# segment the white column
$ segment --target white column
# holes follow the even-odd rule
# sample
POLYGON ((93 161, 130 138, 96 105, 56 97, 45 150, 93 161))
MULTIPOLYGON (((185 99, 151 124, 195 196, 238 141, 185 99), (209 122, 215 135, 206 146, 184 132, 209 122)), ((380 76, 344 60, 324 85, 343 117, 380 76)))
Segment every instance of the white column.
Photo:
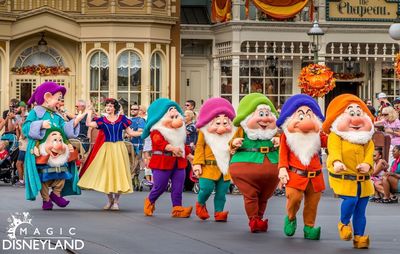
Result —
POLYGON ((166 57, 164 62, 162 66, 163 66, 162 73, 163 71, 163 76, 162 74, 163 79, 161 81, 161 88, 162 86, 161 92, 162 90, 161 97, 167 98, 168 96, 168 91, 170 74, 171 70, 170 63, 171 54, 170 56, 170 44, 166 45, 166 57))
POLYGON ((212 86, 211 97, 216 97, 220 96, 220 90, 221 86, 220 81, 221 78, 220 77, 221 68, 220 61, 218 58, 214 58, 213 61, 213 67, 212 86))
MULTIPOLYGON (((170 76, 171 76, 170 81, 170 99, 174 101, 176 100, 176 61, 176 48, 177 47, 173 46, 171 48, 171 57, 170 71, 171 69, 170 76)), ((183 85, 182 83, 181 86, 183 85)))
POLYGON ((87 59, 86 42, 82 42, 81 45, 81 62, 80 81, 79 79, 80 85, 80 92, 77 88, 76 90, 77 94, 77 98, 81 98, 89 102, 90 98, 89 91, 90 85, 90 81, 89 76, 87 72, 88 68, 87 63, 87 59))
POLYGON ((235 21, 240 20, 241 8, 241 0, 233 0, 232 3, 232 20, 234 20, 235 21))
POLYGON ((301 67, 302 59, 296 57, 296 58, 293 59, 293 68, 292 89, 292 94, 297 94, 301 93, 301 90, 298 85, 298 76, 299 76, 301 71, 301 67))
POLYGON ((118 100, 120 98, 117 98, 117 87, 116 62, 116 43, 111 41, 109 43, 109 93, 111 98, 114 98, 118 100))
POLYGON ((142 80, 141 100, 141 104, 147 106, 150 104, 150 67, 151 47, 151 43, 147 41, 144 45, 144 58, 142 64, 142 74, 141 72, 142 78, 141 82, 142 80))
POLYGON ((232 59, 232 104, 236 109, 239 104, 239 73, 240 69, 239 67, 240 61, 240 57, 238 56, 233 56, 232 59))
MULTIPOLYGON (((6 41, 5 44, 5 51, 4 58, 0 59, 1 61, 1 70, 0 68, 1 76, 1 90, 0 103, 1 109, 5 109, 7 107, 8 109, 8 105, 10 98, 11 100, 10 83, 10 53, 10 41, 6 41)), ((14 83, 13 89, 15 89, 15 85, 14 83)))
POLYGON ((382 92, 381 81, 382 83, 382 59, 380 58, 379 57, 377 61, 375 61, 374 71, 373 90, 375 93, 374 95, 373 93, 373 98, 371 98, 373 101, 375 106, 376 104, 377 106, 377 101, 376 97, 377 93, 382 92))

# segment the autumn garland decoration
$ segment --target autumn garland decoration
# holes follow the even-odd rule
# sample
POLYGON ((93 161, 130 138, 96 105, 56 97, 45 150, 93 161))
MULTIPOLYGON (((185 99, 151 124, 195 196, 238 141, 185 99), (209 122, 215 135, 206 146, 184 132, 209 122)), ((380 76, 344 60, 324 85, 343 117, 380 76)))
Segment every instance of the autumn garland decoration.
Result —
POLYGON ((68 75, 70 71, 71 70, 67 67, 59 66, 46 66, 42 64, 38 64, 40 65, 35 65, 20 67, 12 67, 11 71, 19 75, 37 75, 44 76, 63 75, 68 75))
POLYGON ((327 67, 323 65, 315 64, 311 64, 302 69, 298 79, 299 85, 298 85, 303 91, 305 93, 313 97, 322 97, 334 88, 336 79, 333 77, 334 73, 327 67))
POLYGON ((397 79, 400 79, 400 53, 397 53, 395 59, 395 70, 397 79))

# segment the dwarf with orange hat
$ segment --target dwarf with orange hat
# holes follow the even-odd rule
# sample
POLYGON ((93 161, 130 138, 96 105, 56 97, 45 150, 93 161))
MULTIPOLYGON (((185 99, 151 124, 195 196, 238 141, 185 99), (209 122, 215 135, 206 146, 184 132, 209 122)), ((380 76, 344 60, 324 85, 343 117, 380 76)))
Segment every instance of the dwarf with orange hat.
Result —
POLYGON ((322 192, 325 188, 319 155, 321 147, 326 147, 327 136, 321 133, 322 123, 324 117, 315 99, 305 94, 298 94, 289 98, 283 105, 280 117, 277 121, 277 125, 282 128, 283 132, 280 141, 279 161, 278 168, 280 169, 279 176, 281 183, 286 185, 287 207, 287 216, 285 217, 284 232, 287 236, 293 236, 297 227, 296 215, 300 207, 301 202, 304 195, 304 209, 303 213, 304 223, 304 238, 314 240, 319 240, 321 227, 314 227, 319 202, 322 192))
POLYGON ((349 241, 352 239, 354 234, 353 244, 354 248, 369 248, 369 236, 364 234, 366 223, 366 218, 365 213, 368 202, 369 196, 374 194, 374 187, 370 179, 373 168, 373 158, 374 146, 372 138, 374 132, 373 117, 367 107, 362 100, 355 96, 350 94, 343 94, 332 100, 327 108, 326 119, 322 126, 325 133, 329 133, 328 140, 328 152, 327 165, 329 173, 329 183, 334 192, 342 198, 340 222, 338 224, 339 235, 342 240, 349 241), (351 217, 353 225, 350 222, 351 217))
POLYGON ((214 205, 215 213, 214 215, 215 221, 223 222, 227 221, 228 215, 228 211, 223 211, 226 200, 225 196, 230 184, 230 175, 228 172, 230 157, 229 142, 233 135, 232 121, 235 116, 235 112, 233 107, 227 99, 219 98, 210 98, 201 107, 197 121, 196 126, 199 130, 199 133, 194 156, 193 165, 193 170, 195 174, 199 179, 200 190, 198 196, 198 201, 196 204, 196 214, 200 219, 205 220, 210 218, 206 206, 206 202, 215 188, 214 205))

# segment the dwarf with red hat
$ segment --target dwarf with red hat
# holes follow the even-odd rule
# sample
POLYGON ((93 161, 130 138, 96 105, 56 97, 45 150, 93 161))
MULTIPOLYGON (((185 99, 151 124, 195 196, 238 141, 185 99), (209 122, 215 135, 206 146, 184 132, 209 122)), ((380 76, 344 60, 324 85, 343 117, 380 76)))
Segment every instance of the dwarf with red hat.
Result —
POLYGON ((214 215, 215 221, 226 222, 228 215, 228 211, 223 211, 226 200, 225 196, 230 184, 231 177, 228 172, 230 156, 230 152, 228 144, 233 135, 232 126, 232 121, 235 116, 235 112, 233 107, 226 99, 220 98, 211 98, 204 103, 200 110, 197 121, 196 126, 199 129, 198 138, 195 151, 193 165, 193 171, 199 179, 200 190, 198 196, 198 201, 196 204, 196 214, 200 219, 205 220, 210 218, 206 206, 206 202, 215 188, 214 205, 215 213, 214 215))
POLYGON ((310 96, 303 94, 299 94, 291 97, 286 101, 282 108, 281 114, 276 124, 283 129, 283 133, 280 140, 279 163, 279 177, 282 184, 286 184, 287 210, 287 216, 285 217, 284 232, 287 236, 294 236, 297 226, 296 215, 300 207, 301 202, 304 195, 304 209, 303 213, 304 225, 304 238, 314 240, 319 240, 321 227, 314 227, 319 200, 325 187, 321 169, 322 167, 319 156, 320 146, 326 146, 327 136, 321 134, 322 122, 324 118, 317 102, 310 96))
POLYGON ((279 139, 275 137, 278 129, 276 125, 277 113, 275 108, 271 101, 264 95, 259 93, 252 93, 247 95, 240 101, 237 113, 233 123, 238 128, 230 144, 233 155, 229 169, 232 179, 243 195, 245 205, 245 209, 249 220, 249 225, 251 233, 260 232, 266 232, 268 228, 268 219, 263 219, 267 204, 268 199, 272 196, 279 182, 278 175, 278 149, 279 139))
POLYGON ((372 138, 374 132, 373 117, 368 108, 360 98, 350 94, 343 94, 332 100, 327 108, 326 119, 323 125, 324 132, 329 133, 328 140, 328 152, 327 165, 329 173, 329 182, 335 193, 342 198, 340 222, 338 224, 339 235, 342 240, 349 241, 353 238, 353 244, 354 248, 369 248, 369 236, 364 234, 366 223, 366 218, 365 213, 368 202, 369 196, 374 194, 374 187, 372 181, 370 180, 373 169, 373 161, 374 145, 372 138), (351 217, 353 225, 350 222, 351 217))

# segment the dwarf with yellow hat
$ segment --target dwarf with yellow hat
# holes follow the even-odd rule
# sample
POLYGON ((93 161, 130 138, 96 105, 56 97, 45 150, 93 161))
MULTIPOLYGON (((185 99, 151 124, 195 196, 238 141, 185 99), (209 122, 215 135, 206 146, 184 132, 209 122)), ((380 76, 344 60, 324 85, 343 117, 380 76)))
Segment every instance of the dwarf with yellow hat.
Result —
POLYGON ((374 145, 372 140, 372 136, 374 132, 373 117, 367 107, 362 100, 355 96, 350 94, 343 94, 332 100, 327 108, 326 119, 323 125, 324 132, 328 134, 328 152, 327 165, 329 173, 329 182, 334 192, 342 198, 340 222, 338 224, 339 235, 342 240, 349 241, 354 237, 353 242, 354 248, 369 248, 369 236, 364 234, 366 223, 366 218, 365 213, 368 202, 369 196, 374 193, 374 188, 370 176, 373 170, 373 159, 374 145), (351 217, 353 225, 350 222, 351 217))

